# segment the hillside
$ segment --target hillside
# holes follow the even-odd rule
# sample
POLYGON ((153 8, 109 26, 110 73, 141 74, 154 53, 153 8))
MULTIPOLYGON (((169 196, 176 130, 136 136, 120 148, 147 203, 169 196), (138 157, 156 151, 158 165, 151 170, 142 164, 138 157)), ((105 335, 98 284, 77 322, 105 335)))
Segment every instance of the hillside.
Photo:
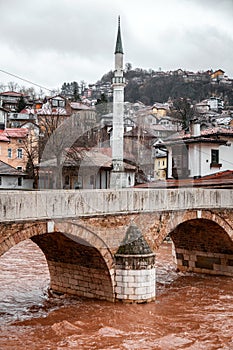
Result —
MULTIPOLYGON (((140 68, 130 69, 125 72, 127 83, 125 90, 125 100, 133 103, 139 100, 148 106, 155 102, 166 102, 168 99, 187 98, 194 102, 199 102, 202 100, 212 96, 216 96, 221 97, 225 101, 226 105, 233 105, 233 80, 226 77, 223 79, 212 79, 211 76, 212 71, 192 73, 194 72, 186 72, 181 70, 169 72, 161 72, 163 71, 156 72, 152 70, 146 70, 140 68)), ((98 84, 102 85, 103 84, 110 83, 113 72, 111 71, 102 77, 98 84)))

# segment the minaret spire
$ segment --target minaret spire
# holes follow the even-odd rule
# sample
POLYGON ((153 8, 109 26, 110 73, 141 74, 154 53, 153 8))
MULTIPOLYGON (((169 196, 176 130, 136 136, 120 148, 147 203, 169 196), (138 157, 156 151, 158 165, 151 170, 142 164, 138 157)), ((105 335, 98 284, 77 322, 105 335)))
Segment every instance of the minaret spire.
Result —
POLYGON ((123 53, 123 49, 121 37, 120 19, 120 16, 118 16, 118 29, 117 38, 115 50, 115 54, 118 53, 124 54, 123 53))

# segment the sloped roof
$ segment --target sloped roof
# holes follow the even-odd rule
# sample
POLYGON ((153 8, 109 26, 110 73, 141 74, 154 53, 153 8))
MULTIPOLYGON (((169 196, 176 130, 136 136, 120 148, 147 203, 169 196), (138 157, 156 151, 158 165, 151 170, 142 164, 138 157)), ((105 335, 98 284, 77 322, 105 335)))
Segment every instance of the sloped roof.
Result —
POLYGON ((23 94, 18 92, 12 91, 8 91, 0 93, 1 96, 10 96, 15 97, 26 96, 23 94))
POLYGON ((23 138, 27 137, 28 133, 28 129, 26 128, 7 128, 3 130, 0 130, 0 141, 2 141, 9 142, 11 138, 23 138))
POLYGON ((19 176, 23 176, 27 175, 25 173, 20 171, 6 163, 0 160, 0 173, 1 177, 2 175, 19 176))
POLYGON ((225 135, 226 136, 233 136, 233 127, 226 127, 216 126, 218 127, 208 128, 201 130, 201 134, 198 136, 194 136, 189 133, 185 133, 184 129, 179 132, 174 133, 171 137, 168 137, 165 141, 180 140, 194 139, 206 137, 211 136, 225 135))
POLYGON ((92 107, 86 105, 86 104, 79 102, 71 102, 70 105, 72 109, 77 110, 93 110, 93 108, 90 108, 92 107))
MULTIPOLYGON (((63 166, 70 167, 75 166, 79 166, 87 168, 90 167, 107 168, 111 169, 112 167, 112 161, 111 156, 107 155, 111 153, 110 149, 104 149, 98 148, 94 148, 89 150, 83 149, 78 149, 77 147, 77 149, 73 151, 74 155, 70 157, 65 159, 63 157, 63 166)), ((39 164, 39 167, 43 168, 56 166, 56 159, 52 158, 54 159, 46 160, 39 164)), ((135 170, 134 166, 124 162, 124 165, 125 169, 130 170, 135 170)))

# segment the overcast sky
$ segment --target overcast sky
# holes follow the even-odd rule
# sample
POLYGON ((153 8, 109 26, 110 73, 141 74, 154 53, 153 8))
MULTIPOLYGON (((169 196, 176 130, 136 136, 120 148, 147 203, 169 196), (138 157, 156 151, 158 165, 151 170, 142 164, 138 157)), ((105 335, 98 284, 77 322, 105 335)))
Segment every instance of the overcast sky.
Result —
MULTIPOLYGON (((222 68, 227 76, 233 78, 233 0, 80 0, 0 0, 0 69, 12 73, 49 88, 58 88, 65 82, 78 81, 83 80, 88 83, 94 83, 113 68, 118 15, 121 15, 121 25, 124 54, 124 62, 130 62, 133 67, 158 70, 160 68, 165 71, 180 68, 193 71, 222 68)), ((0 83, 14 81, 21 85, 29 86, 21 81, 5 74, 0 71, 0 83)))

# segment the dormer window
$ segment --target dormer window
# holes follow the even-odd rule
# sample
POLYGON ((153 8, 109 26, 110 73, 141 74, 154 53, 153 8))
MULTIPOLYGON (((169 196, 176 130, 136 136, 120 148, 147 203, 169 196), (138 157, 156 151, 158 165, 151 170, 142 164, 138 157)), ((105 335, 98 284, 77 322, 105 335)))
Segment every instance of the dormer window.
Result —
POLYGON ((52 106, 54 107, 58 107, 58 100, 53 99, 52 102, 52 106))
POLYGON ((65 107, 65 101, 61 99, 52 99, 52 106, 55 107, 65 107))

